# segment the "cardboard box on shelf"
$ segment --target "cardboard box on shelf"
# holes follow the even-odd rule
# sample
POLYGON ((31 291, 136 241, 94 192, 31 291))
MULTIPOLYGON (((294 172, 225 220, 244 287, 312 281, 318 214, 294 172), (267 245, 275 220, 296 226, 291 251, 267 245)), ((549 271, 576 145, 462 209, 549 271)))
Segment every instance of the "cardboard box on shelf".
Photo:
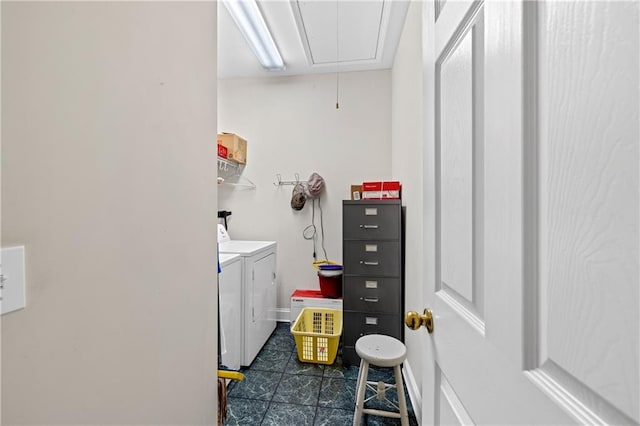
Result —
POLYGON ((362 185, 351 185, 350 189, 351 199, 352 200, 360 200, 362 197, 362 185))
POLYGON ((362 199, 401 199, 401 185, 399 181, 371 181, 369 182, 363 182, 362 187, 362 199))
POLYGON ((247 156, 247 141, 241 137, 233 133, 222 133, 217 135, 217 143, 227 148, 228 153, 226 159, 242 164, 246 164, 247 156))

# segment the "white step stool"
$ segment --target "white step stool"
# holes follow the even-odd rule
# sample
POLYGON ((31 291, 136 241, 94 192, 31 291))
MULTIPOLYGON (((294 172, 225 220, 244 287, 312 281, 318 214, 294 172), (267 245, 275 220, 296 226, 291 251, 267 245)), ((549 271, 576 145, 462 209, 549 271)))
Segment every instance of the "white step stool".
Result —
POLYGON ((406 346, 397 339, 385 335, 373 334, 360 337, 357 341, 355 347, 357 353, 361 360, 356 390, 356 408, 353 422, 353 426, 359 426, 363 413, 387 417, 400 418, 402 426, 409 426, 407 408, 400 365, 406 359, 406 346), (398 410, 398 412, 364 408, 364 403, 370 400, 379 394, 383 395, 389 388, 396 388, 398 396, 399 407, 385 397, 383 398, 398 410), (395 384, 388 384, 381 382, 371 382, 367 381, 369 364, 380 367, 393 367, 395 375, 395 384), (377 394, 364 401, 367 386, 377 394))

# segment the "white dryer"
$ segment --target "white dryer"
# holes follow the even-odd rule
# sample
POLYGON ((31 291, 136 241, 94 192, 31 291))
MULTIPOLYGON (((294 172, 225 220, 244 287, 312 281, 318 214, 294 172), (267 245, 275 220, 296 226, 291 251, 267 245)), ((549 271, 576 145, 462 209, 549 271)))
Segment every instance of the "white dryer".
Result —
POLYGON ((273 241, 254 241, 231 240, 219 242, 219 253, 238 254, 241 258, 242 266, 241 345, 241 365, 249 366, 268 339, 276 326, 276 306, 277 296, 276 273, 276 257, 277 243, 273 241))
POLYGON ((219 254, 219 258, 221 270, 218 276, 220 306, 219 304, 220 324, 220 347, 222 364, 234 370, 238 370, 241 364, 242 346, 241 326, 242 322, 241 311, 239 307, 242 303, 242 269, 243 263, 240 255, 234 254, 219 254))

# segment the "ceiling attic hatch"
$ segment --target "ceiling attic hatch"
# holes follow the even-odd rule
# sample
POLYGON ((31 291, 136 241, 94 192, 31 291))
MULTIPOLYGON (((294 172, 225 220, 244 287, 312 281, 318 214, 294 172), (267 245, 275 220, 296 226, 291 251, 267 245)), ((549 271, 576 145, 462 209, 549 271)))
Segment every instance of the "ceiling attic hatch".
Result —
POLYGON ((392 68, 396 50, 401 34, 409 4, 409 0, 336 0, 290 0, 286 1, 256 0, 261 13, 286 66, 284 70, 267 70, 258 61, 226 8, 219 1, 218 14, 218 78, 266 77, 326 73, 343 72, 388 69, 392 68), (336 63, 336 51, 339 51, 340 61, 336 63), (337 38, 341 41, 338 50, 336 44, 337 38), (337 16, 340 22, 340 29, 336 25, 337 16))
POLYGON ((381 62, 382 50, 390 15, 390 6, 389 1, 380 0, 374 1, 342 1, 338 2, 330 1, 296 0, 292 4, 301 38, 307 56, 308 62, 314 66, 335 65, 337 58, 341 65, 357 62, 381 62), (339 37, 339 50, 337 43, 339 37))

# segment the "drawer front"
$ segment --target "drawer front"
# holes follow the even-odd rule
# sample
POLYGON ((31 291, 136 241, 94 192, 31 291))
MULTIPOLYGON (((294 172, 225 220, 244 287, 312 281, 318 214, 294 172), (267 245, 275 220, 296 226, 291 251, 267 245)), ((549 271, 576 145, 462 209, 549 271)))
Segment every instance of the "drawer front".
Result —
POLYGON ((376 276, 400 276, 400 243, 397 241, 344 241, 343 254, 344 270, 344 274, 376 276))
POLYGON ((343 206, 343 239, 400 239, 400 221, 401 207, 398 205, 367 205, 352 204, 343 206))
POLYGON ((403 324, 401 314, 379 314, 356 312, 349 312, 347 311, 343 313, 344 346, 355 346, 355 343, 360 336, 371 334, 379 334, 388 335, 402 340, 402 328, 403 324))
POLYGON ((401 278, 370 277, 356 276, 344 276, 343 292, 344 310, 359 311, 363 312, 390 313, 398 314, 402 312, 401 299, 401 278))

